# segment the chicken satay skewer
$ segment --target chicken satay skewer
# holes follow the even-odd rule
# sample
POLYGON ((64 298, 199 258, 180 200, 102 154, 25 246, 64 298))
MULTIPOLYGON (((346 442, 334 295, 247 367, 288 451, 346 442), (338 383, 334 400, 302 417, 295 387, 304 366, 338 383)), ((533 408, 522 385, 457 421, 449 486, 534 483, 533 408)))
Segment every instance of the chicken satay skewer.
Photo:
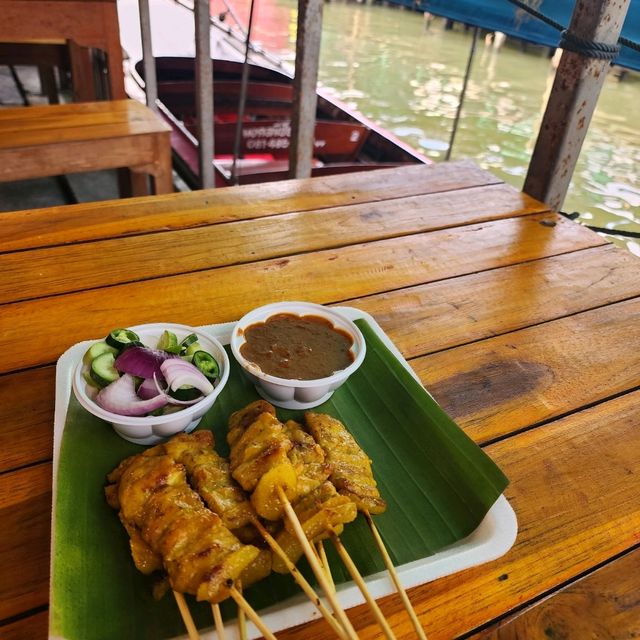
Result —
POLYGON ((341 639, 346 640, 346 636, 340 626, 308 582, 289 559, 285 552, 257 518, 256 514, 239 487, 235 488, 235 483, 229 471, 229 464, 214 451, 214 440, 211 432, 197 432, 193 434, 180 434, 164 445, 168 454, 179 462, 184 464, 196 489, 203 497, 208 506, 231 525, 240 526, 246 524, 252 524, 274 552, 285 564, 294 579, 341 639))
POLYGON ((244 598, 244 597, 232 583, 229 587, 229 592, 231 596, 235 601, 239 607, 254 624, 267 640, 277 640, 276 636, 268 629, 258 614, 244 598))
POLYGON ((288 456, 293 444, 287 435, 282 424, 277 418, 273 406, 263 401, 257 401, 230 416, 227 438, 230 448, 230 467, 233 478, 251 495, 250 500, 258 515, 268 520, 279 520, 285 512, 294 529, 298 540, 338 620, 351 640, 356 640, 357 636, 349 620, 332 591, 290 502, 298 496, 298 475, 288 456))
POLYGON ((427 637, 408 596, 400 581, 399 577, 383 541, 375 524, 368 510, 364 510, 363 514, 369 526, 377 546, 380 552, 388 572, 390 575, 398 593, 412 622, 415 630, 420 640, 427 640, 427 637))
POLYGON ((200 636, 198 632, 183 594, 174 590, 173 593, 182 618, 188 633, 189 640, 200 640, 200 636))
POLYGON ((325 570, 321 567, 317 557, 299 521, 295 512, 284 491, 281 487, 277 487, 278 495, 283 506, 286 516, 294 531, 302 547, 308 562, 312 569, 316 577, 332 608, 350 639, 357 640, 358 637, 353 627, 344 610, 338 601, 337 596, 326 576, 325 570))
POLYGON ((219 640, 225 640, 226 636, 224 628, 224 623, 222 619, 221 612, 219 605, 216 603, 211 605, 216 630, 217 638, 219 640))
POLYGON ((331 477, 340 494, 345 495, 355 502, 369 524, 373 536, 387 569, 420 640, 428 640, 408 596, 401 584, 397 573, 380 535, 372 520, 371 513, 382 513, 386 508, 386 504, 378 492, 371 468, 371 461, 342 423, 330 416, 308 412, 304 417, 314 438, 323 449, 334 466, 334 472, 331 477))
POLYGON ((334 534, 331 539, 342 561, 370 607, 377 621, 381 627, 386 637, 390 640, 395 640, 395 636, 377 603, 369 591, 359 571, 338 536, 334 534))
POLYGON ((343 640, 345 640, 349 637, 343 628, 325 606, 308 582, 289 558, 286 553, 258 520, 255 520, 254 524, 267 543, 286 565, 289 571, 296 582, 313 603, 338 636, 343 640))

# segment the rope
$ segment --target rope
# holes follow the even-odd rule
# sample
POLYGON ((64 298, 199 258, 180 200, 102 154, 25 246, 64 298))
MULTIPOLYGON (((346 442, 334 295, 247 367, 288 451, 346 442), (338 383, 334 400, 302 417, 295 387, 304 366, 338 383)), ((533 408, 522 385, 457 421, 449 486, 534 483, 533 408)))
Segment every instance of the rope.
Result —
POLYGON ((561 38, 558 46, 562 49, 580 54, 586 57, 604 60, 612 60, 616 58, 620 50, 620 45, 611 45, 579 37, 566 30, 561 31, 561 38))
POLYGON ((564 26, 533 8, 521 0, 508 0, 508 1, 555 29, 561 32, 561 38, 559 44, 559 48, 581 54, 587 57, 595 58, 605 60, 613 60, 619 53, 621 44, 622 45, 640 52, 640 44, 634 42, 621 36, 618 40, 618 44, 608 44, 600 42, 588 40, 577 36, 569 32, 564 26))
MULTIPOLYGON (((640 238, 640 232, 621 229, 613 229, 589 225, 583 223, 579 223, 593 231, 606 234, 631 238, 640 238)), ((561 211, 559 213, 566 218, 575 221, 579 221, 580 213, 576 211, 570 213, 561 211)))

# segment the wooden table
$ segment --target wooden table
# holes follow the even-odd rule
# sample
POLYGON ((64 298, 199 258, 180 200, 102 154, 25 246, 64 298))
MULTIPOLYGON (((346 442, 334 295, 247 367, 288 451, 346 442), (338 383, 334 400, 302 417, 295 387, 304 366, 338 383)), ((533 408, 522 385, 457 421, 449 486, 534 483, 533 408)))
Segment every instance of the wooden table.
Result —
MULTIPOLYGON (((354 305, 371 313, 392 338, 438 401, 502 468, 512 481, 505 494, 517 513, 520 531, 514 547, 500 559, 409 591, 430 639, 459 637, 506 638, 627 638, 640 633, 640 502, 639 498, 640 260, 586 229, 565 219, 469 163, 463 162, 225 189, 13 213, 0 216, 0 343, 2 378, 0 394, 0 637, 40 639, 46 635, 48 590, 54 361, 72 343, 103 335, 115 323, 127 325, 162 319, 195 325, 231 321, 253 307, 274 300, 297 299, 354 305)), ((382 599, 382 608, 400 638, 415 637, 397 596, 382 599)), ((280 638, 330 638, 329 627, 322 621, 278 634, 280 638)), ((362 638, 378 637, 378 628, 364 606, 349 612, 362 638)))
POLYGON ((173 192, 170 137, 170 127, 150 108, 134 100, 115 100, 86 103, 7 108, 0 111, 0 182, 5 182, 65 174, 125 168, 131 171, 132 190, 135 195, 145 195, 149 193, 147 176, 152 176, 156 194, 167 194, 173 192))

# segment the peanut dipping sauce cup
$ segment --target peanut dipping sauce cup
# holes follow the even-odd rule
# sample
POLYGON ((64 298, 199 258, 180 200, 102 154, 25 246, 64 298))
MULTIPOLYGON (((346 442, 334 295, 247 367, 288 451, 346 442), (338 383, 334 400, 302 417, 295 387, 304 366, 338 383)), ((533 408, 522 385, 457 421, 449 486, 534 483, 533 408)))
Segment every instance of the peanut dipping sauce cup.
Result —
POLYGON ((292 301, 269 304, 255 309, 248 313, 239 320, 233 329, 230 346, 233 354, 247 377, 251 380, 260 396, 278 407, 289 409, 309 409, 317 406, 328 400, 336 389, 340 387, 362 364, 366 351, 366 344, 361 332, 353 322, 335 310, 313 303, 292 301), (330 376, 311 380, 304 380, 280 378, 263 372, 258 365, 246 359, 239 351, 245 342, 245 329, 254 324, 262 322, 277 314, 290 314, 300 316, 316 316, 327 320, 337 329, 346 333, 352 338, 351 353, 354 359, 349 366, 334 373, 330 376))

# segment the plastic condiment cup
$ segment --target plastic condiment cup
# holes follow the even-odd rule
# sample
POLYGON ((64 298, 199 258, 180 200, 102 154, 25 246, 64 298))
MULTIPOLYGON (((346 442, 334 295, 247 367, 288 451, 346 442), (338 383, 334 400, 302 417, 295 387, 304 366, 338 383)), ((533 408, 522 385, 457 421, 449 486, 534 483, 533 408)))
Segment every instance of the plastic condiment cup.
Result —
POLYGON ((358 368, 363 362, 366 351, 366 345, 363 335, 353 322, 334 309, 313 303, 292 301, 269 304, 255 309, 241 318, 234 327, 231 338, 231 350, 246 376, 251 380, 257 391, 262 397, 276 406, 289 409, 307 409, 315 407, 328 400, 332 395, 358 368), (345 368, 334 373, 330 376, 311 380, 303 380, 282 378, 263 372, 258 365, 248 360, 239 352, 245 341, 245 329, 251 325, 262 322, 277 314, 291 314, 299 316, 314 316, 326 319, 337 329, 348 333, 353 341, 351 348, 353 362, 345 368))
POLYGON ((89 368, 82 360, 76 367, 73 378, 73 390, 79 402, 87 411, 111 424, 118 435, 127 440, 136 444, 147 445, 159 443, 180 432, 191 432, 197 425, 203 416, 212 406, 227 382, 229 374, 229 360, 225 350, 219 341, 198 329, 186 325, 166 323, 155 323, 128 327, 139 335, 142 343, 151 348, 155 348, 163 332, 168 330, 176 334, 179 342, 192 333, 196 334, 203 350, 208 352, 217 360, 220 370, 220 376, 212 393, 193 405, 189 405, 174 413, 158 416, 123 416, 107 411, 99 406, 94 399, 99 391, 84 380, 84 374, 89 368))

